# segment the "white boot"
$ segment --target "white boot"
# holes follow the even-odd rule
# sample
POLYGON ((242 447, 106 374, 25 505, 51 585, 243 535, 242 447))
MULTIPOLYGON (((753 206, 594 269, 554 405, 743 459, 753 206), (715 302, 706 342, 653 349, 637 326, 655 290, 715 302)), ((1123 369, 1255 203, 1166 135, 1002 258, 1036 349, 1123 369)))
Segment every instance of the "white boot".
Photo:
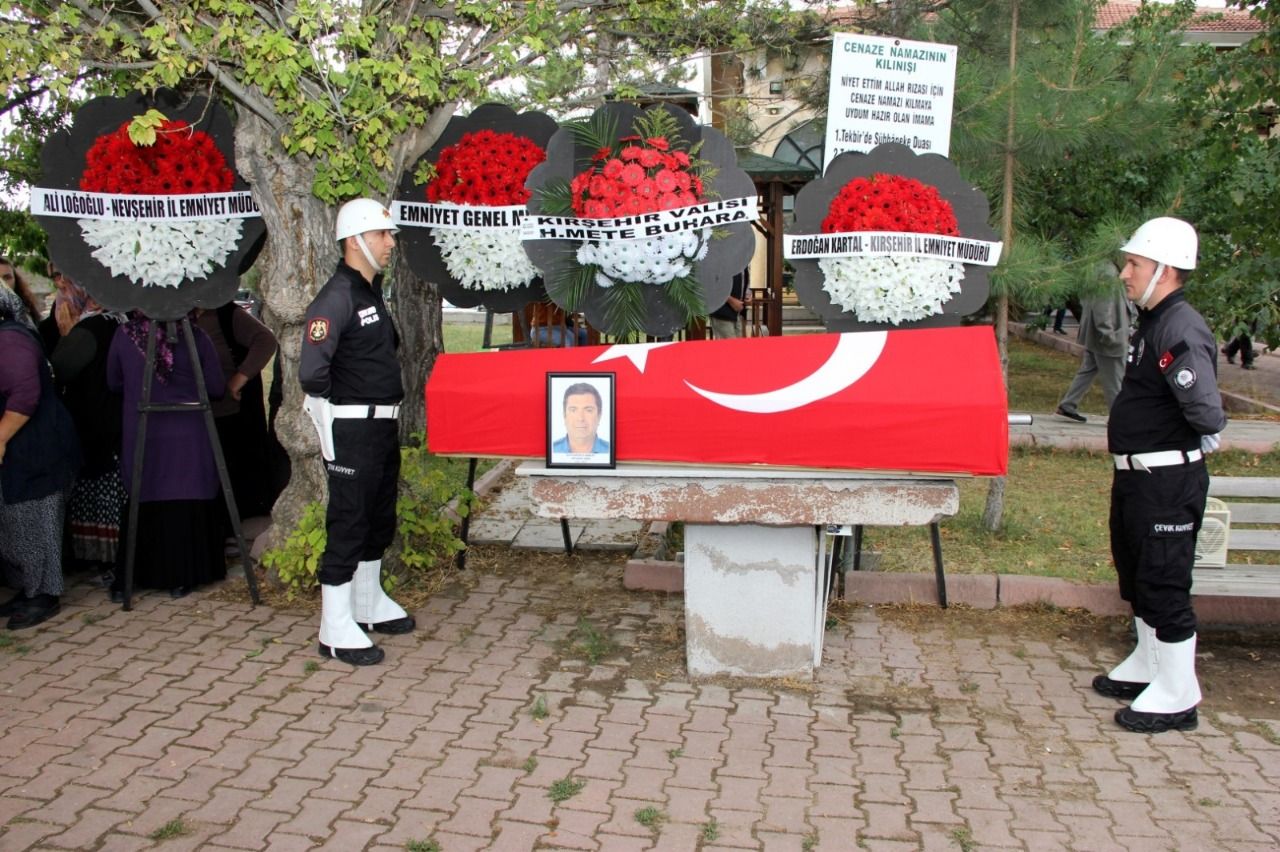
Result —
POLYGON ((1196 635, 1172 644, 1153 639, 1156 658, 1156 675, 1150 684, 1134 701, 1132 705, 1117 712, 1116 721, 1130 730, 1142 732, 1158 732, 1170 729, 1187 730, 1194 729, 1198 723, 1196 708, 1202 697, 1195 671, 1196 635))
POLYGON ((1156 665, 1154 642, 1155 638, 1155 629, 1151 627, 1142 619, 1135 616, 1134 625, 1137 641, 1136 647, 1127 658, 1110 671, 1108 675, 1100 675, 1094 678, 1093 688, 1102 695, 1122 699, 1132 699, 1137 697, 1155 677, 1156 665))
POLYGON ((322 656, 330 656, 353 665, 371 665, 380 662, 384 655, 383 651, 372 643, 354 620, 351 606, 352 582, 339 585, 321 584, 322 596, 322 610, 319 634, 319 650, 322 656))
POLYGON ((355 620, 363 629, 392 634, 408 633, 414 629, 415 621, 396 602, 386 595, 381 585, 381 559, 358 562, 353 582, 353 599, 355 620))
POLYGON ((1155 629, 1151 627, 1141 618, 1135 616, 1134 621, 1137 644, 1133 652, 1107 675, 1113 680, 1148 684, 1154 679, 1156 667, 1155 654, 1155 629))

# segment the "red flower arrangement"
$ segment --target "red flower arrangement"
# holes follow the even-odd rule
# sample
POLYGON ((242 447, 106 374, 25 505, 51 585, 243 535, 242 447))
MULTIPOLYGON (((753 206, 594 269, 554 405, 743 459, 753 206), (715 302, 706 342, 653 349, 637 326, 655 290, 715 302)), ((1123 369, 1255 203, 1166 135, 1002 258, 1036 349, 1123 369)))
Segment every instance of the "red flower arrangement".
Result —
POLYGON ((589 218, 615 218, 689 206, 703 201, 703 182, 692 170, 693 163, 688 153, 672 149, 669 140, 662 136, 630 136, 620 139, 620 150, 602 146, 593 156, 591 167, 575 176, 570 184, 573 210, 577 216, 589 218))
POLYGON ((951 204, 941 197, 936 188, 907 177, 876 173, 869 178, 859 177, 846 183, 831 202, 821 225, 822 233, 842 233, 866 231, 911 232, 959 236, 957 221, 951 204))
POLYGON ((500 133, 487 129, 464 134, 458 142, 443 149, 435 165, 436 175, 426 186, 426 196, 430 202, 448 202, 476 206, 507 206, 523 204, 531 197, 524 184, 529 172, 546 158, 545 150, 529 139, 510 133, 500 133))
POLYGON ((189 194, 231 191, 235 178, 213 139, 204 131, 193 131, 185 121, 165 119, 158 127, 154 144, 147 146, 135 145, 128 132, 131 121, 126 121, 115 131, 98 138, 86 155, 86 165, 80 181, 80 188, 86 191, 120 194, 189 194))

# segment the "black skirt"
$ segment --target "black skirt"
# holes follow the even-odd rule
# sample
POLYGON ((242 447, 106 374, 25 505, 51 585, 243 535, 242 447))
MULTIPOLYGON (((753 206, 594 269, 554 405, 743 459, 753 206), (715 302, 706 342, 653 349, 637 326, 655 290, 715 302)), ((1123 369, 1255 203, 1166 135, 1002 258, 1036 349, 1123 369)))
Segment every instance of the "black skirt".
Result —
MULTIPOLYGON (((221 497, 210 500, 159 501, 139 503, 138 540, 133 577, 133 588, 171 589, 182 586, 192 588, 224 579, 226 574, 222 529, 221 497)), ((128 504, 122 518, 116 587, 122 588, 128 536, 128 504)))

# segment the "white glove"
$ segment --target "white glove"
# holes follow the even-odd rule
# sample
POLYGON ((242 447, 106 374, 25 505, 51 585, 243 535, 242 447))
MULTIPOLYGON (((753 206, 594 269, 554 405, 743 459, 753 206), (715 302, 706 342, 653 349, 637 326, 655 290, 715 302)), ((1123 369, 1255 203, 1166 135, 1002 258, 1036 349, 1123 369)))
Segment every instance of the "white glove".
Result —
POLYGON ((1213 433, 1215 434, 1201 435, 1200 442, 1202 452, 1207 455, 1216 451, 1220 448, 1221 442, 1220 437, 1221 433, 1213 433))

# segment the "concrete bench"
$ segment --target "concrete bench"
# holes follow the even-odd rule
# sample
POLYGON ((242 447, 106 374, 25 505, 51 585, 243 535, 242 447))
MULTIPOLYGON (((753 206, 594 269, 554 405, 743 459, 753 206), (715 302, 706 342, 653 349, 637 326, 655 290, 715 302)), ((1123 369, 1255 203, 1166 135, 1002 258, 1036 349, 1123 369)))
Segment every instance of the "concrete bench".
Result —
POLYGON ((524 462, 516 472, 527 479, 537 514, 543 517, 597 519, 626 518, 685 522, 684 592, 687 666, 691 676, 729 675, 755 677, 810 676, 820 664, 829 580, 825 530, 828 525, 933 525, 959 509, 959 490, 955 480, 936 477, 882 476, 857 472, 624 464, 610 470, 550 469, 538 462, 524 462))
POLYGON ((1230 557, 1246 552, 1280 553, 1280 478, 1256 477, 1212 477, 1208 494, 1223 501, 1230 512, 1230 520, 1228 565, 1221 567, 1198 566, 1194 571, 1192 595, 1232 597, 1280 597, 1280 565, 1232 563, 1230 557))

